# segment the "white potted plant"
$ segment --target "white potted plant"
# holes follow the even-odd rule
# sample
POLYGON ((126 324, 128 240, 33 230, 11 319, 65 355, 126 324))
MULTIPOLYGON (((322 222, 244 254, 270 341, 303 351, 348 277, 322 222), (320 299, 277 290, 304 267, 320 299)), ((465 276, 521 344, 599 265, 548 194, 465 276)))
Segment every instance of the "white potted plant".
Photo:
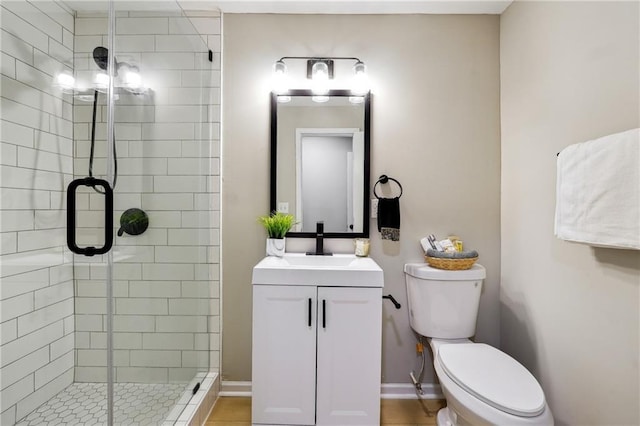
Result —
POLYGON ((295 223, 294 215, 279 212, 275 212, 267 216, 263 216, 259 217, 259 221, 266 229, 268 236, 266 243, 266 256, 273 256, 282 257, 285 252, 285 235, 295 223))

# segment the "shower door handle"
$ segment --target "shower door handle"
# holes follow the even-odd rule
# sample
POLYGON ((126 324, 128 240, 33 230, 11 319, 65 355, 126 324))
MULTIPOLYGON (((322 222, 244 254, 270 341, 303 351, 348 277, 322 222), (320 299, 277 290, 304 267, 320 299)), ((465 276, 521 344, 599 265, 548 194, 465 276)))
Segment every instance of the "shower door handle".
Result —
POLYGON ((113 233, 113 192, 108 182, 104 180, 91 177, 76 179, 69 184, 67 191, 67 245, 73 253, 89 256, 104 254, 108 252, 112 247, 113 233), (104 241, 104 246, 96 248, 91 246, 82 248, 77 246, 76 241, 76 191, 79 186, 86 186, 94 188, 99 185, 104 189, 105 203, 105 218, 104 241))

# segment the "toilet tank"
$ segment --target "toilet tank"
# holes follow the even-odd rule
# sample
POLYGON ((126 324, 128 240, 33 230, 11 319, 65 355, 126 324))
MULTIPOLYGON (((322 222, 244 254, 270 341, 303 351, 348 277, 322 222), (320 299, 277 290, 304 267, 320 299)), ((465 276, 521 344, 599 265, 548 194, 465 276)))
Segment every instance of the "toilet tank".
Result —
POLYGON ((419 334, 426 337, 449 339, 468 338, 475 334, 476 324, 483 278, 487 277, 485 267, 478 264, 467 270, 452 271, 433 268, 424 263, 406 264, 404 268, 409 309, 410 326, 419 334))

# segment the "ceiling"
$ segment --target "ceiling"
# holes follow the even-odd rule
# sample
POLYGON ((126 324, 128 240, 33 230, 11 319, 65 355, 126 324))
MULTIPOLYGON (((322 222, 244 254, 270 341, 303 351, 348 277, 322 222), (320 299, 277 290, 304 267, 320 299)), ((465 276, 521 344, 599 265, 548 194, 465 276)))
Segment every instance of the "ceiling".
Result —
MULTIPOLYGON (((268 13, 309 14, 500 14, 511 4, 513 0, 351 0, 193 0, 138 0, 134 1, 120 0, 115 0, 115 10, 140 11, 177 11, 181 8, 185 10, 212 10, 227 13, 268 13)), ((76 11, 107 11, 109 2, 102 0, 65 0, 68 7, 76 11)))

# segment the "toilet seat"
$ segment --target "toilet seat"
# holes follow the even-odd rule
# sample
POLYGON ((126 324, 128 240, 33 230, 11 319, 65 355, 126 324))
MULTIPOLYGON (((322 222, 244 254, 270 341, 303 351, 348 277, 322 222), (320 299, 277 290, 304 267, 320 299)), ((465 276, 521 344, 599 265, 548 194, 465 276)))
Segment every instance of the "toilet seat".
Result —
POLYGON ((439 347, 437 357, 442 368, 448 377, 467 392, 489 405, 497 409, 513 415, 524 417, 534 417, 540 415, 545 409, 544 393, 537 381, 525 367, 506 354, 488 345, 479 343, 446 344, 439 347))

